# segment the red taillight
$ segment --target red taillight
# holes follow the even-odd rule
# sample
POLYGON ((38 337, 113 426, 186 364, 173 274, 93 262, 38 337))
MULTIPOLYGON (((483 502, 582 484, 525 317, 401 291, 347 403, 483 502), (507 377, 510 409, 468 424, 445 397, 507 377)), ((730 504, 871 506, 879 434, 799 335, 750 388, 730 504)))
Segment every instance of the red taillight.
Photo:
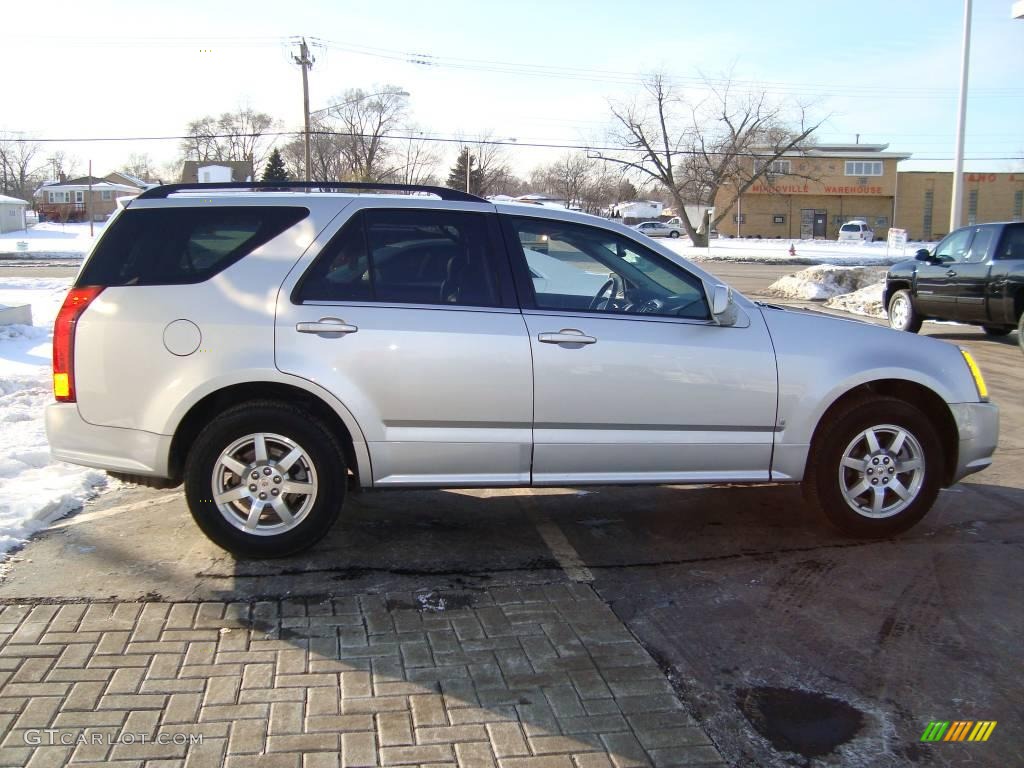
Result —
POLYGON ((104 288, 99 286, 78 287, 72 288, 67 295, 58 314, 54 325, 53 342, 53 384, 55 399, 60 402, 75 402, 76 398, 74 379, 74 348, 75 326, 80 316, 91 302, 104 288))

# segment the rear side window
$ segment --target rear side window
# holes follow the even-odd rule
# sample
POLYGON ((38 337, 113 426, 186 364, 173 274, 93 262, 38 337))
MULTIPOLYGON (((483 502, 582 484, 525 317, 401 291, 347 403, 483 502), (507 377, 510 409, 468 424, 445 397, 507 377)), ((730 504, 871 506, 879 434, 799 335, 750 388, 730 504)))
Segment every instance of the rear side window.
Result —
POLYGON ((84 267, 76 284, 112 286, 188 284, 207 280, 306 217, 310 211, 302 207, 211 207, 197 208, 129 209, 123 212, 101 239, 95 251, 84 267))
POLYGON ((294 291, 293 300, 298 303, 320 301, 374 301, 395 303, 499 306, 498 294, 488 257, 491 246, 485 214, 441 210, 373 209, 357 213, 324 249, 294 291))
POLYGON ((1024 260, 1024 224, 1011 224, 1006 226, 1003 235, 996 257, 1003 259, 1024 260))

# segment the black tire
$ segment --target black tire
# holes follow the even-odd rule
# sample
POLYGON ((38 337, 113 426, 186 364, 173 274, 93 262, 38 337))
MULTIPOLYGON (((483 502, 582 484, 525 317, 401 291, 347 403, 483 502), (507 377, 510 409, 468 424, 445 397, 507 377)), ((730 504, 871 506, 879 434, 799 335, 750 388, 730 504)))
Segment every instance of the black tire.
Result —
POLYGON ((890 298, 887 310, 888 321, 891 328, 916 334, 921 328, 923 320, 914 308, 909 290, 903 289, 894 293, 890 298), (905 302, 906 313, 899 313, 900 302, 905 302), (897 310, 894 317, 894 309, 897 310))
POLYGON ((185 467, 185 493, 193 518, 205 534, 223 549, 243 558, 271 558, 287 556, 309 548, 325 536, 335 521, 343 505, 346 488, 346 469, 343 452, 336 438, 324 424, 303 409, 275 401, 252 401, 232 407, 217 417, 201 431, 190 448, 185 467), (219 457, 234 442, 254 433, 276 434, 289 439, 302 448, 316 476, 316 492, 313 502, 297 525, 278 534, 260 535, 246 532, 232 525, 213 500, 213 473, 219 457))
POLYGON ((988 336, 995 337, 1003 337, 1008 335, 1014 329, 1001 326, 994 326, 986 325, 982 326, 984 331, 988 336))
MULTIPOLYGON (((865 538, 882 538, 905 531, 921 520, 933 505, 941 485, 945 457, 940 438, 929 417, 910 403, 891 397, 872 397, 852 401, 839 409, 820 426, 812 443, 804 486, 805 496, 809 504, 820 511, 833 526, 847 535, 865 538), (864 431, 880 425, 890 425, 904 429, 916 440, 923 454, 923 477, 916 494, 908 505, 888 517, 873 517, 858 511, 848 502, 840 485, 840 466, 847 447, 864 431)), ((897 503, 895 494, 883 491, 883 497, 897 503)), ((908 476, 895 474, 904 482, 908 476)), ((859 470, 847 470, 855 474, 859 470)))
POLYGON ((677 231, 671 231, 669 235, 670 238, 676 238, 680 237, 680 233, 677 231))

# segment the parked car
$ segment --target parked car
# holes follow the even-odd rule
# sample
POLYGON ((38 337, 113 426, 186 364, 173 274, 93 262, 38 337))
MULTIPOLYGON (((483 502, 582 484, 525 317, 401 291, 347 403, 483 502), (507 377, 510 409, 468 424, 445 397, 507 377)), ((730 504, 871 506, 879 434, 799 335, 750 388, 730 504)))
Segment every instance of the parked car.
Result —
POLYGON ((1016 327, 1020 344, 1024 351, 1024 222, 1005 222, 963 227, 949 234, 931 251, 924 249, 918 251, 914 259, 895 264, 887 273, 884 299, 891 328, 916 333, 926 319, 955 321, 979 325, 991 336, 1006 336, 1016 327))
MULTIPOLYGON (((55 402, 45 412, 53 457, 155 485, 181 484, 195 522, 215 543, 243 557, 281 556, 307 548, 327 533, 349 491, 411 488, 686 483, 802 483, 809 502, 846 533, 877 538, 906 529, 925 516, 940 489, 988 466, 998 438, 998 411, 970 354, 942 341, 898 333, 871 324, 753 302, 637 230, 570 211, 491 203, 456 190, 400 186, 416 195, 358 194, 305 190, 309 182, 177 184, 144 191, 113 219, 88 256, 56 319, 53 347, 55 402), (522 245, 547 242, 546 254, 522 245)), ((392 192, 397 185, 345 185, 345 189, 392 192)))
POLYGON ((874 232, 864 220, 854 220, 845 223, 840 228, 838 238, 839 242, 855 241, 868 242, 873 242, 874 238, 874 232))
POLYGON ((657 221, 648 221, 635 225, 634 228, 640 232, 650 237, 662 237, 679 238, 682 232, 681 228, 673 226, 657 221))

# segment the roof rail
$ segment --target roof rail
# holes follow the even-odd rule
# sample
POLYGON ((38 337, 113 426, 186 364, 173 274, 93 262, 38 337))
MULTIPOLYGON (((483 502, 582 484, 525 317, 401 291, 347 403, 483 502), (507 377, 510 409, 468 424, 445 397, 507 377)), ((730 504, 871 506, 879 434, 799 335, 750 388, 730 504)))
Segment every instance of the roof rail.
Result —
POLYGON ((144 191, 135 199, 164 199, 175 193, 191 191, 200 192, 210 190, 264 190, 273 191, 286 190, 329 191, 358 190, 373 191, 398 191, 427 193, 435 195, 446 201, 481 202, 485 203, 489 201, 475 195, 445 187, 426 185, 390 183, 319 181, 265 181, 257 182, 176 183, 158 186, 144 191))

